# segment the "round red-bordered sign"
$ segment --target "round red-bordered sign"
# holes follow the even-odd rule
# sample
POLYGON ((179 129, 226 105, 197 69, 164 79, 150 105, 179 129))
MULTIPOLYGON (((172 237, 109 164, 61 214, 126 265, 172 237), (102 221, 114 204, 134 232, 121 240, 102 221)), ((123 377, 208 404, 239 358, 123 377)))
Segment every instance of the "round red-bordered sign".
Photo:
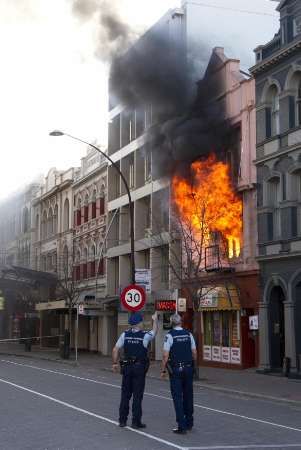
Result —
POLYGON ((127 286, 122 292, 121 297, 121 302, 124 308, 128 310, 133 312, 138 311, 144 307, 146 301, 146 297, 144 289, 140 286, 135 284, 127 286))

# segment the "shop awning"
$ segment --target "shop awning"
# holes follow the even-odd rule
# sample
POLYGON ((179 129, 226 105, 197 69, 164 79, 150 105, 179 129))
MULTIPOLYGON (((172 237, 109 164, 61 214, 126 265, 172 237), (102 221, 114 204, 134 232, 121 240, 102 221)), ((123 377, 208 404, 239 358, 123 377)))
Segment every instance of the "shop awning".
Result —
POLYGON ((199 311, 217 311, 238 310, 241 308, 240 301, 239 291, 237 287, 233 284, 227 284, 229 285, 215 286, 207 286, 200 289, 200 298, 199 311))

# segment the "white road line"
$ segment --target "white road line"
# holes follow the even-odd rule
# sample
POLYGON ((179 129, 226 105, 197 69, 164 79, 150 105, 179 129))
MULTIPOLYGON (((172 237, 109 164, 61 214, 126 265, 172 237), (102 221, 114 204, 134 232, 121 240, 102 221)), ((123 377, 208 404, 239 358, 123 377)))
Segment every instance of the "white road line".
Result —
POLYGON ((278 449, 284 450, 288 448, 301 448, 301 444, 277 444, 271 445, 273 444, 265 445, 259 445, 253 444, 255 445, 247 445, 231 446, 225 445, 227 446, 212 446, 192 447, 188 447, 183 450, 233 450, 231 449, 236 450, 253 449, 257 450, 264 449, 278 449))
MULTIPOLYGON (((279 424, 261 419, 258 419, 238 414, 212 408, 197 404, 194 404, 194 407, 221 414, 237 417, 241 419, 247 420, 272 426, 293 431, 301 432, 301 429, 279 424)), ((3 362, 20 366, 28 367, 34 369, 52 373, 60 375, 67 376, 83 381, 92 382, 94 383, 112 387, 120 390, 120 386, 118 385, 108 383, 87 378, 80 377, 62 372, 41 368, 37 366, 34 366, 21 363, 17 363, 12 361, 6 360, 0 360, 3 362)), ((171 397, 167 397, 162 395, 145 392, 144 396, 145 395, 152 397, 163 399, 170 401, 172 401, 171 397)))
MULTIPOLYGON (((39 392, 11 382, 0 378, 0 382, 7 384, 16 388, 30 393, 45 399, 61 405, 69 408, 76 411, 87 415, 101 420, 117 426, 118 422, 103 416, 94 413, 58 399, 39 392)), ((129 430, 134 433, 141 435, 150 439, 158 442, 167 446, 175 448, 179 450, 185 450, 185 447, 180 446, 171 442, 160 438, 155 436, 148 433, 133 429, 129 427, 125 428, 129 430)))

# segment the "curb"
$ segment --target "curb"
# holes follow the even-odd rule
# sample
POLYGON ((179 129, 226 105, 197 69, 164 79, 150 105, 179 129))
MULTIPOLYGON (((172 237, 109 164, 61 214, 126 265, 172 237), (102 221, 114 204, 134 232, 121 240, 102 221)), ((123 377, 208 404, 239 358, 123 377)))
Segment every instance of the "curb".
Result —
POLYGON ((60 359, 62 358, 56 359, 50 358, 50 357, 28 354, 9 353, 0 351, 0 355, 6 356, 10 356, 24 358, 40 360, 45 361, 52 362, 69 365, 70 366, 78 367, 79 365, 76 361, 68 360, 60 359))
MULTIPOLYGON (((234 394, 243 397, 258 399, 262 399, 280 403, 285 404, 293 405, 301 407, 301 401, 288 399, 266 395, 267 394, 261 394, 243 391, 233 389, 220 386, 212 386, 202 383, 195 382, 194 385, 202 389, 206 389, 225 393, 230 394, 234 394)), ((157 379, 162 381, 160 377, 156 375, 147 375, 147 378, 157 379)), ((99 370, 111 372, 111 369, 107 367, 103 367, 99 370)))
MULTIPOLYGON (((262 399, 289 405, 301 406, 301 401, 297 400, 286 399, 281 397, 276 397, 264 394, 255 393, 243 391, 225 387, 219 386, 214 386, 208 385, 205 383, 194 382, 195 386, 204 389, 230 394, 234 394, 243 397, 257 399, 262 399)), ((68 365, 74 367, 84 367, 78 362, 70 360, 56 359, 45 357, 39 355, 10 353, 0 351, 0 355, 7 356, 19 357, 31 359, 41 360, 63 364, 68 365)), ((149 374, 146 378, 156 379, 162 381, 158 375, 153 375, 149 374)), ((99 370, 107 372, 111 372, 111 367, 100 367, 99 370)))

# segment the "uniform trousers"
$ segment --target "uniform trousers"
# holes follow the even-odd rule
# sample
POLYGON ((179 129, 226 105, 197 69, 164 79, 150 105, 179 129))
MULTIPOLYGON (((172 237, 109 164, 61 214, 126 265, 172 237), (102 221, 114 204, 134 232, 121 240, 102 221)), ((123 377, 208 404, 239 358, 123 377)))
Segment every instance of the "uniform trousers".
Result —
POLYGON ((132 410, 132 421, 137 424, 141 423, 142 413, 142 403, 145 386, 146 368, 146 364, 139 362, 134 363, 123 366, 123 372, 121 392, 121 399, 119 411, 119 422, 126 422, 128 417, 129 411, 129 403, 133 395, 132 410))
POLYGON ((170 387, 176 414, 176 420, 178 424, 178 428, 183 429, 189 428, 193 426, 193 367, 173 367, 173 372, 170 376, 170 387))

